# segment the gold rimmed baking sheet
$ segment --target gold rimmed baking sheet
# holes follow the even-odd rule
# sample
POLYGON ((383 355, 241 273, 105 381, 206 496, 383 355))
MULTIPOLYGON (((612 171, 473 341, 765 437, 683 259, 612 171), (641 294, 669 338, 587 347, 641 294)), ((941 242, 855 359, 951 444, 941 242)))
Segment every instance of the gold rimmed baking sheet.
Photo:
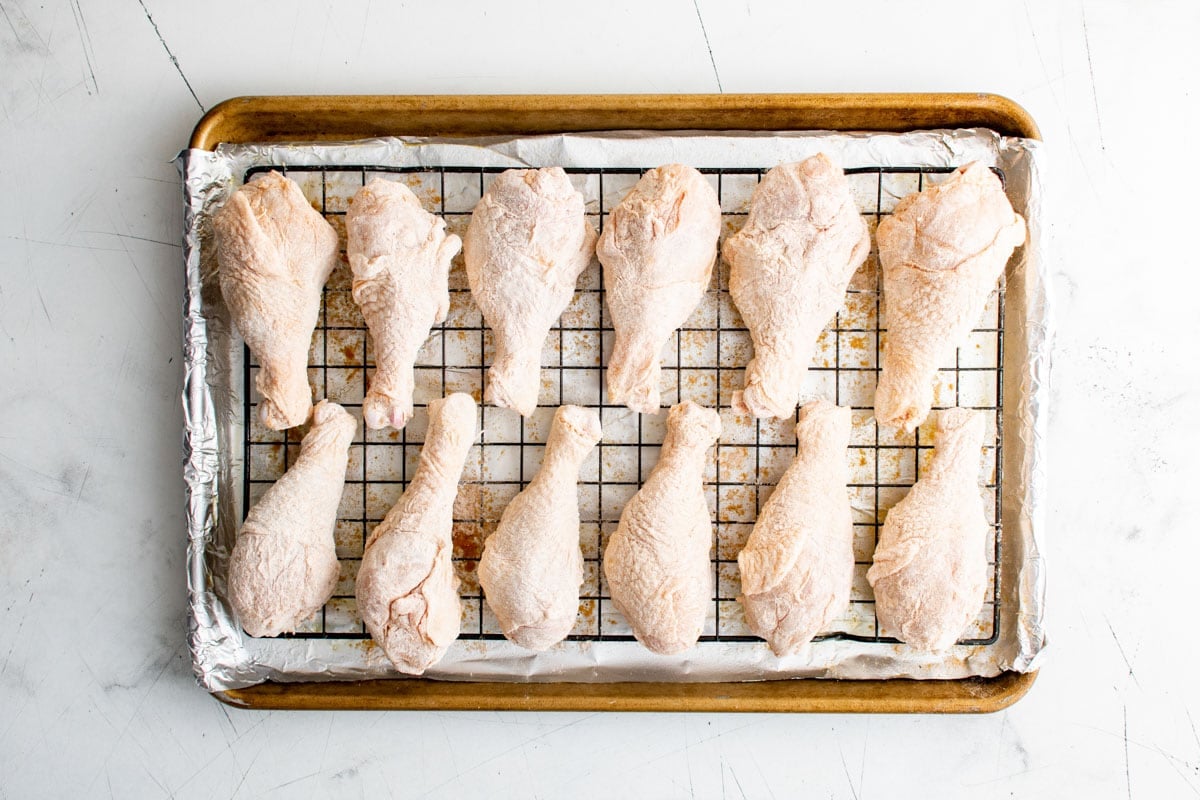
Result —
MULTIPOLYGON (((576 640, 628 639, 620 617, 606 612, 598 562, 604 537, 652 460, 661 422, 606 405, 599 388, 600 361, 606 335, 599 271, 581 278, 579 294, 546 345, 543 408, 526 422, 484 409, 484 440, 456 513, 456 551, 468 601, 464 638, 500 638, 471 578, 480 543, 510 497, 537 467, 536 449, 554 407, 561 401, 601 407, 606 439, 583 476, 583 521, 596 535, 582 537, 589 568, 576 640)), ((223 698, 242 704, 308 707, 422 707, 487 707, 498 696, 512 707, 718 708, 740 707, 825 710, 875 710, 988 710, 1013 701, 1032 677, 1013 673, 996 678, 949 681, 772 681, 760 684, 700 683, 685 691, 661 690, 657 702, 647 692, 661 683, 522 684, 519 692, 497 690, 495 684, 400 680, 402 688, 378 681, 260 686, 225 691, 223 698)), ((749 354, 748 339, 728 296, 725 270, 718 270, 705 303, 677 335, 667 363, 680 395, 722 408, 726 429, 706 477, 719 533, 713 561, 717 589, 705 641, 749 641, 736 601, 736 552, 794 445, 789 424, 748 423, 731 412, 729 398, 749 354)), ((929 430, 906 439, 875 428, 869 414, 880 343, 877 270, 872 263, 856 277, 843 312, 823 337, 814 374, 817 391, 857 410, 851 461, 858 519, 860 573, 866 570, 882 505, 914 480, 929 448, 929 430)), ((619 128, 694 127, 703 98, 678 98, 679 116, 670 116, 671 98, 512 98, 502 114, 494 98, 435 98, 367 98, 365 105, 383 105, 399 125, 387 133, 508 132, 523 119, 538 133, 553 129, 545 115, 561 111, 561 131, 599 129, 625 103, 619 128)), ((353 608, 353 571, 367 527, 381 517, 419 449, 420 422, 395 436, 368 434, 357 444, 339 525, 339 551, 345 572, 336 598, 301 636, 361 639, 365 636, 353 608)), ((335 225, 349 196, 373 174, 407 182, 459 228, 496 168, 295 165, 289 172, 335 225)), ((211 136, 245 136, 244 141, 349 138, 381 132, 372 126, 345 132, 346 119, 362 110, 351 98, 294 98, 286 126, 279 117, 289 98, 263 98, 258 116, 255 98, 224 103, 198 126, 194 144, 212 146, 211 136)), ((367 336, 347 290, 336 278, 329 284, 312 353, 313 380, 328 397, 351 405, 360 400, 371 363, 367 336)), ((418 373, 418 402, 459 388, 479 393, 491 335, 477 317, 464 284, 452 286, 452 319, 428 341, 418 373)), ((943 124, 985 120, 1006 133, 1037 134, 1024 112, 1000 98, 969 96, 868 96, 842 119, 851 127, 896 131, 914 119, 938 127, 936 108, 952 107, 943 124), (857 124, 872 112, 880 116, 873 125, 857 124)), ((945 365, 938 403, 987 408, 995 420, 996 444, 1002 445, 1004 320, 1001 294, 953 364, 945 365)), ((830 109, 848 105, 821 95, 712 100, 712 122, 744 122, 766 107, 769 122, 788 114, 786 128, 830 127, 830 109)), ((851 171, 852 185, 869 220, 875 222, 897 198, 947 173, 945 168, 866 168, 851 171)), ((244 504, 280 475, 295 444, 253 425, 253 396, 245 392, 244 504)), ((640 172, 636 167, 571 171, 597 222, 640 172)), ((728 231, 734 230, 763 168, 704 169, 720 193, 728 231)), ((837 635, 869 641, 889 641, 870 613, 869 591, 860 574, 855 599, 837 635)), ((965 639, 984 645, 996 637, 1001 599, 998 580, 989 603, 965 639)), ((998 445, 990 453, 987 483, 996 524, 1000 528, 1001 452, 998 445)), ((1000 537, 993 543, 993 574, 998 576, 1000 537)), ((255 366, 246 359, 244 378, 249 379, 255 366)))

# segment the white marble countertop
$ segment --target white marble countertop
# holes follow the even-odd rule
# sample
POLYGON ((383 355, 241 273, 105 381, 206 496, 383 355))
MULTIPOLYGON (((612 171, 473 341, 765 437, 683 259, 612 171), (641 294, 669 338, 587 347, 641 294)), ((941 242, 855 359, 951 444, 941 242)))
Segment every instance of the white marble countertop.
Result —
POLYGON ((854 10, 777 2, 646 2, 634 4, 475 3, 451 13, 442 4, 318 3, 277 4, 128 2, 0 0, 0 361, 6 373, 0 384, 0 797, 456 796, 486 788, 493 796, 971 797, 1179 797, 1200 794, 1200 699, 1193 674, 1198 651, 1188 579, 1200 557, 1190 503, 1200 476, 1195 454, 1200 378, 1189 342, 1200 336, 1194 302, 1200 280, 1186 234, 1194 225, 1194 159, 1163 133, 1193 134, 1200 120, 1195 42, 1200 35, 1200 8, 1194 2, 985 4, 973 15, 963 3, 868 3, 854 10), (1015 98, 1037 118, 1046 141, 1057 332, 1051 424, 1049 625, 1052 653, 1030 694, 1007 712, 979 717, 505 713, 262 713, 227 709, 194 685, 185 643, 180 389, 181 211, 174 157, 204 109, 235 95, 317 93, 706 92, 988 90, 1015 98))

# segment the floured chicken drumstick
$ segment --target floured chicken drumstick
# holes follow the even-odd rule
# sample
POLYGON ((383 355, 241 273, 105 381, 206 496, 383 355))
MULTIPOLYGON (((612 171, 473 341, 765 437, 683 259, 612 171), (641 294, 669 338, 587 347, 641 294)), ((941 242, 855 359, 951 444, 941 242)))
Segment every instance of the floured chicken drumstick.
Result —
POLYGON ((428 404, 429 423, 417 470, 402 497, 369 536, 356 582, 357 606, 369 632, 399 671, 419 675, 441 658, 460 632, 461 610, 458 581, 452 561, 453 506, 466 456, 476 437, 476 404, 468 394, 456 393, 428 404))
POLYGON ((799 163, 782 164, 768 171, 754 192, 746 225, 724 243, 723 253, 730 266, 730 293, 748 327, 754 344, 754 357, 746 368, 745 390, 734 394, 733 406, 756 417, 790 417, 795 410, 818 336, 843 304, 848 283, 871 249, 868 229, 857 208, 843 172, 821 153, 799 163))
POLYGON ((540 385, 540 356, 548 331, 573 298, 577 278, 591 260, 597 234, 584 217, 584 200, 560 167, 533 170, 509 170, 497 176, 474 209, 464 242, 466 271, 472 294, 486 321, 494 331, 496 354, 488 373, 485 401, 528 415, 536 408, 540 385))
POLYGON ((867 578, 875 592, 875 609, 880 622, 902 641, 920 649, 938 652, 950 647, 979 612, 984 601, 987 584, 986 542, 989 528, 981 500, 978 479, 985 424, 982 412, 956 408, 939 413, 936 446, 930 466, 906 496, 888 512, 867 578))
POLYGON ((221 291, 235 324, 260 365, 255 384, 262 397, 259 412, 263 424, 271 430, 282 430, 304 423, 312 408, 312 394, 307 377, 308 352, 320 309, 321 291, 337 262, 338 234, 311 206, 297 185, 277 172, 256 175, 230 197, 213 218, 221 291))
POLYGON ((558 408, 553 421, 540 470, 527 487, 508 504, 495 532, 487 538, 478 569, 479 582, 508 639, 533 650, 544 650, 565 638, 573 627, 579 611, 579 592, 583 577, 583 563, 579 540, 580 521, 577 482, 581 463, 601 437, 600 419, 597 411, 569 405, 558 408))
POLYGON ((998 177, 979 161, 957 169, 946 181, 902 199, 891 216, 879 223, 877 235, 883 278, 886 339, 882 357, 882 369, 875 397, 875 416, 880 424, 914 430, 925 420, 933 402, 933 385, 938 368, 963 343, 978 320, 1014 249, 1025 241, 1025 220, 1014 212, 998 177))
POLYGON ((230 600, 242 626, 252 636, 273 636, 294 630, 327 602, 334 590, 339 573, 333 534, 347 468, 348 449, 357 429, 357 421, 340 406, 322 400, 314 409, 312 426, 301 442, 300 454, 284 475, 275 482, 249 512, 237 535, 229 566, 228 585, 230 600))
POLYGON ((694 647, 702 631, 713 588, 713 570, 709 559, 713 540, 713 526, 703 486, 703 473, 708 449, 716 442, 722 426, 717 412, 687 401, 671 408, 660 457, 651 474, 623 509, 618 526, 605 549, 603 566, 613 602, 629 623, 637 639, 654 653, 669 655, 694 647))
POLYGON ((717 252, 722 217, 715 190, 696 169, 673 163, 649 170, 608 216, 596 251, 603 268, 607 303, 615 331, 613 350, 607 365, 608 402, 625 405, 639 413, 657 413, 660 405, 660 353, 669 336, 691 315, 707 289, 717 252))
POLYGON ((412 415, 413 365, 432 325, 444 322, 449 309, 448 276, 451 261, 462 245, 458 236, 446 234, 444 220, 424 210, 416 196, 403 184, 376 178, 355 194, 346 217, 348 259, 353 273, 353 298, 361 309, 373 339, 376 369, 363 402, 363 418, 368 429, 403 428, 412 415))
POLYGON ((796 429, 799 451, 762 510, 747 543, 738 557, 742 589, 742 602, 750 630, 765 639, 778 657, 802 652, 815 635, 825 630, 849 605, 854 562, 851 508, 846 486, 849 478, 845 457, 851 429, 851 409, 820 400, 803 406, 796 429))

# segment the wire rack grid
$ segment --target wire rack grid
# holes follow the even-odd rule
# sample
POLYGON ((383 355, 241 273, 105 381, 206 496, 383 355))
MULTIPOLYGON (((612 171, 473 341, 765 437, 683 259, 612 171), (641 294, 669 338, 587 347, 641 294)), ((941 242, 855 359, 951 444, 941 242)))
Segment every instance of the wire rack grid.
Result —
MULTIPOLYGON (((630 629, 610 602, 600 565, 603 549, 625 503, 653 467, 664 433, 665 414, 639 415, 607 402, 602 371, 612 346, 612 327, 603 304, 603 276, 595 259, 580 278, 574 299, 547 337, 542 358, 542 382, 538 408, 527 420, 506 409, 480 406, 482 438, 469 454, 454 510, 454 559, 462 584, 462 640, 502 640, 500 625, 485 603, 475 572, 485 538, 495 527, 506 504, 537 471, 554 409, 565 402, 599 409, 605 436, 583 465, 579 487, 585 576, 572 641, 632 641, 630 629)), ((664 350, 663 404, 689 399, 718 409, 724 428, 719 442, 709 453, 704 486, 716 522, 712 561, 715 591, 701 642, 754 642, 736 599, 740 592, 736 558, 759 512, 795 452, 795 420, 758 420, 736 413, 730 405, 752 351, 748 332, 728 294, 728 266, 720 259, 709 292, 664 350)), ((851 605, 825 638, 896 643, 875 617, 872 591, 865 578, 886 512, 916 482, 931 453, 936 414, 911 435, 875 426, 872 405, 886 329, 881 316, 881 277, 875 248, 850 284, 845 305, 821 336, 805 393, 852 407, 853 427, 849 449, 856 563, 851 605)), ((459 254, 450 274, 451 311, 445 323, 435 327, 417 359, 413 419, 403 431, 358 431, 351 453, 335 534, 341 571, 335 594, 318 615, 291 638, 368 639, 355 605, 354 584, 366 537, 401 494, 416 466, 425 427, 427 401, 460 390, 480 399, 493 348, 491 336, 471 298, 459 254)), ((345 255, 344 215, 352 194, 373 177, 403 181, 458 234, 464 233, 472 208, 500 169, 471 167, 279 166, 251 168, 244 177, 275 168, 297 182, 313 205, 340 232, 340 263, 326 286, 310 353, 309 378, 316 395, 359 410, 374 368, 371 340, 350 292, 351 278, 345 255)), ((983 484, 991 529, 988 600, 960 643, 989 645, 999 638, 1000 600, 1004 295, 1002 284, 967 343, 939 370, 934 409, 965 405, 990 412, 983 484)), ((273 432, 257 423, 256 365, 247 348, 243 380, 244 444, 243 509, 249 509, 297 455, 303 429, 273 432)), ((871 167, 846 170, 852 189, 871 232, 901 197, 945 178, 951 168, 871 167)), ((601 230, 608 213, 645 169, 566 169, 585 199, 589 220, 601 230)), ((766 169, 700 169, 714 185, 723 211, 723 237, 741 228, 752 192, 766 169)))

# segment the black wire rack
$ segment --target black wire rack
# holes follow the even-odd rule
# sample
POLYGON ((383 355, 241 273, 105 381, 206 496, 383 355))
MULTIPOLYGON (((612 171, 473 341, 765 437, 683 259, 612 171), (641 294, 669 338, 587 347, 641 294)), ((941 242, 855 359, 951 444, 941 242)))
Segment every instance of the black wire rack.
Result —
MULTIPOLYGON (((629 627, 610 602, 600 559, 625 503, 654 465, 664 432, 665 414, 639 415, 607 401, 602 373, 613 342, 600 267, 594 260, 579 280, 574 300, 548 335, 542 355, 542 386, 537 410, 526 420, 510 410, 481 406, 482 438, 468 456, 454 512, 454 560, 462 582, 462 640, 502 640, 499 624, 486 605, 475 572, 485 537, 493 531, 506 504, 537 471, 554 409, 565 402, 599 409, 605 436, 580 471, 581 541, 586 573, 572 641, 632 641, 629 627)), ((728 294, 728 268, 721 259, 703 301, 664 351, 663 406, 687 399, 718 409, 724 426, 720 441, 710 452, 705 477, 706 496, 715 512, 714 595, 701 642, 754 642, 736 599, 740 591, 736 558, 759 512, 795 452, 795 420, 758 420, 734 413, 730 402, 752 353, 749 335, 728 294)), ((896 643, 875 617, 873 595, 865 577, 885 514, 914 484, 931 453, 935 414, 912 435, 875 426, 872 404, 886 329, 881 323, 881 278, 875 247, 851 283, 844 306, 821 336, 806 387, 812 397, 823 396, 852 408, 853 426, 849 455, 857 563, 850 607, 825 638, 896 643)), ((368 639, 355 605, 354 584, 366 537, 404 490, 417 462, 426 422, 426 402, 458 390, 480 398, 492 352, 491 334, 471 298, 459 254, 450 273, 451 312, 444 324, 435 327, 417 359, 413 419, 403 431, 364 431, 361 425, 353 446, 335 534, 342 572, 333 598, 308 625, 288 638, 368 639)), ((326 286, 310 353, 309 378, 316 395, 359 410, 374 368, 371 340, 351 294, 351 275, 345 256, 344 216, 351 196, 373 177, 402 181, 458 235, 464 232, 473 207, 500 169, 471 167, 279 166, 252 167, 243 178, 274 168, 296 181, 316 208, 340 232, 341 261, 326 286)), ((966 345, 939 372, 934 409, 962 406, 986 410, 993 422, 985 459, 987 504, 991 525, 989 598, 960 644, 991 644, 999 638, 1000 604, 1004 295, 1002 284, 966 345)), ((244 446, 243 509, 249 509, 298 454, 302 430, 275 433, 257 423, 256 364, 246 349, 243 380, 244 446)), ((871 232, 901 197, 944 178, 952 168, 871 167, 846 170, 853 192, 871 232)), ((598 227, 645 169, 566 169, 585 198, 589 219, 598 227)), ((741 227, 753 189, 766 169, 701 169, 719 194, 726 236, 741 227)))

